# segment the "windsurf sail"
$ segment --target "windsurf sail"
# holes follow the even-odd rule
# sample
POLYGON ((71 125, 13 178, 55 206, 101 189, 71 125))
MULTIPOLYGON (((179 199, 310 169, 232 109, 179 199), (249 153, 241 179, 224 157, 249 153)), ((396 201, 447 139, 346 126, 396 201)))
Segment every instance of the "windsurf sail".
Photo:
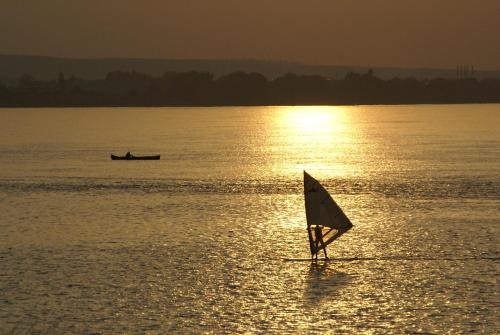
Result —
POLYGON ((353 227, 352 223, 322 185, 304 170, 304 191, 307 226, 311 255, 317 254, 319 250, 325 247, 334 241, 347 231, 353 227), (316 242, 317 233, 320 228, 321 234, 321 239, 316 242))

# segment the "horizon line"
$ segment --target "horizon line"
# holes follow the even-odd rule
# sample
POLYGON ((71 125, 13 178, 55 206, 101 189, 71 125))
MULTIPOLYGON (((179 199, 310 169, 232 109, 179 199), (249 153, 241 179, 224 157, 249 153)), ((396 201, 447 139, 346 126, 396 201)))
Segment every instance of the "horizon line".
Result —
POLYGON ((323 64, 313 64, 300 61, 257 58, 178 58, 136 57, 113 56, 97 57, 84 57, 58 56, 34 54, 20 54, 0 53, 0 57, 4 56, 9 57, 22 57, 45 58, 64 60, 96 60, 130 60, 153 61, 245 61, 262 62, 279 63, 315 67, 328 67, 351 68, 376 69, 403 69, 426 70, 440 70, 451 71, 456 70, 457 66, 468 65, 474 66, 474 70, 488 72, 500 71, 500 68, 479 68, 472 64, 457 64, 453 67, 436 67, 414 66, 389 66, 377 65, 373 66, 363 65, 345 65, 323 64))

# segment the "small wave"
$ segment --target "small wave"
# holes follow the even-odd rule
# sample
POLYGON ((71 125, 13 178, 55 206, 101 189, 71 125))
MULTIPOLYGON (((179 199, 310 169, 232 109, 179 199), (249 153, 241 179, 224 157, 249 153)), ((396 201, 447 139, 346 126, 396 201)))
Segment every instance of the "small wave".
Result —
MULTIPOLYGON (((72 178, 74 179, 29 181, 11 180, 0 180, 0 192, 78 192, 85 193, 118 192, 165 193, 173 195, 178 194, 271 194, 303 194, 302 182, 295 180, 290 181, 279 179, 266 181, 258 180, 227 180, 223 179, 209 180, 119 180, 85 179, 72 178)), ((371 194, 395 198, 403 197, 417 199, 465 198, 470 199, 500 199, 500 180, 488 180, 468 178, 455 179, 408 181, 380 181, 353 179, 345 179, 325 182, 325 186, 334 194, 352 195, 371 194)))

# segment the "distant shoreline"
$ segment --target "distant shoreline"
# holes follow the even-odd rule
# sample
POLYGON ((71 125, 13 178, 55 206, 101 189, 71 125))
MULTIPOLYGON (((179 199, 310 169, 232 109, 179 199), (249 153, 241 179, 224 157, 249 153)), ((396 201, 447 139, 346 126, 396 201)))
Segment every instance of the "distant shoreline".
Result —
POLYGON ((486 79, 478 80, 473 77, 465 75, 456 79, 442 79, 418 80, 414 78, 406 78, 380 79, 371 70, 361 74, 349 72, 343 79, 333 79, 315 75, 300 75, 289 73, 271 80, 259 73, 235 72, 216 78, 212 73, 195 71, 181 72, 168 72, 161 76, 155 77, 135 72, 127 72, 117 71, 108 73, 105 79, 97 80, 86 80, 72 76, 68 78, 60 72, 57 80, 41 81, 27 75, 20 77, 16 84, 8 86, 0 84, 0 107, 20 107, 28 108, 59 107, 213 107, 236 106, 322 106, 436 104, 469 104, 500 103, 500 79, 486 79))
MULTIPOLYGON (((196 71, 213 73, 216 78, 233 72, 240 71, 261 73, 268 78, 273 79, 288 73, 294 73, 300 75, 317 75, 335 79, 343 78, 350 72, 363 73, 372 68, 378 77, 385 80, 396 77, 403 78, 412 77, 420 80, 433 78, 456 79, 461 65, 441 68, 437 67, 415 67, 387 66, 364 64, 311 64, 284 60, 223 58, 201 59, 151 58, 118 58, 114 57, 100 58, 82 58, 0 54, 0 82, 9 83, 25 74, 31 75, 40 80, 55 80, 60 71, 69 76, 73 75, 86 80, 98 80, 104 78, 109 71, 134 71, 151 76, 160 76, 166 72, 177 72, 196 71)), ((495 78, 500 80, 500 69, 490 68, 477 68, 470 65, 470 69, 476 79, 495 78)))

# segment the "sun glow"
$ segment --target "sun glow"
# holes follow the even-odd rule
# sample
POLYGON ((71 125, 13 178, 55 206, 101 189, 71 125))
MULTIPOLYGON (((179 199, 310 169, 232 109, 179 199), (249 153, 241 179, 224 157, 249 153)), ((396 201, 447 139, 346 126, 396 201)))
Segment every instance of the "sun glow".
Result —
POLYGON ((280 107, 274 119, 275 129, 279 135, 275 140, 275 148, 288 158, 276 162, 274 167, 284 173, 294 173, 303 169, 317 172, 322 171, 329 175, 346 173, 343 156, 348 155, 347 149, 351 147, 352 131, 350 124, 349 112, 345 107, 319 106, 302 106, 298 107, 280 107))
POLYGON ((302 107, 288 107, 284 109, 281 114, 281 118, 282 122, 295 131, 299 132, 300 135, 313 133, 326 138, 332 136, 336 133, 340 132, 344 127, 345 120, 343 120, 344 116, 344 111, 336 107, 300 106, 302 107))

